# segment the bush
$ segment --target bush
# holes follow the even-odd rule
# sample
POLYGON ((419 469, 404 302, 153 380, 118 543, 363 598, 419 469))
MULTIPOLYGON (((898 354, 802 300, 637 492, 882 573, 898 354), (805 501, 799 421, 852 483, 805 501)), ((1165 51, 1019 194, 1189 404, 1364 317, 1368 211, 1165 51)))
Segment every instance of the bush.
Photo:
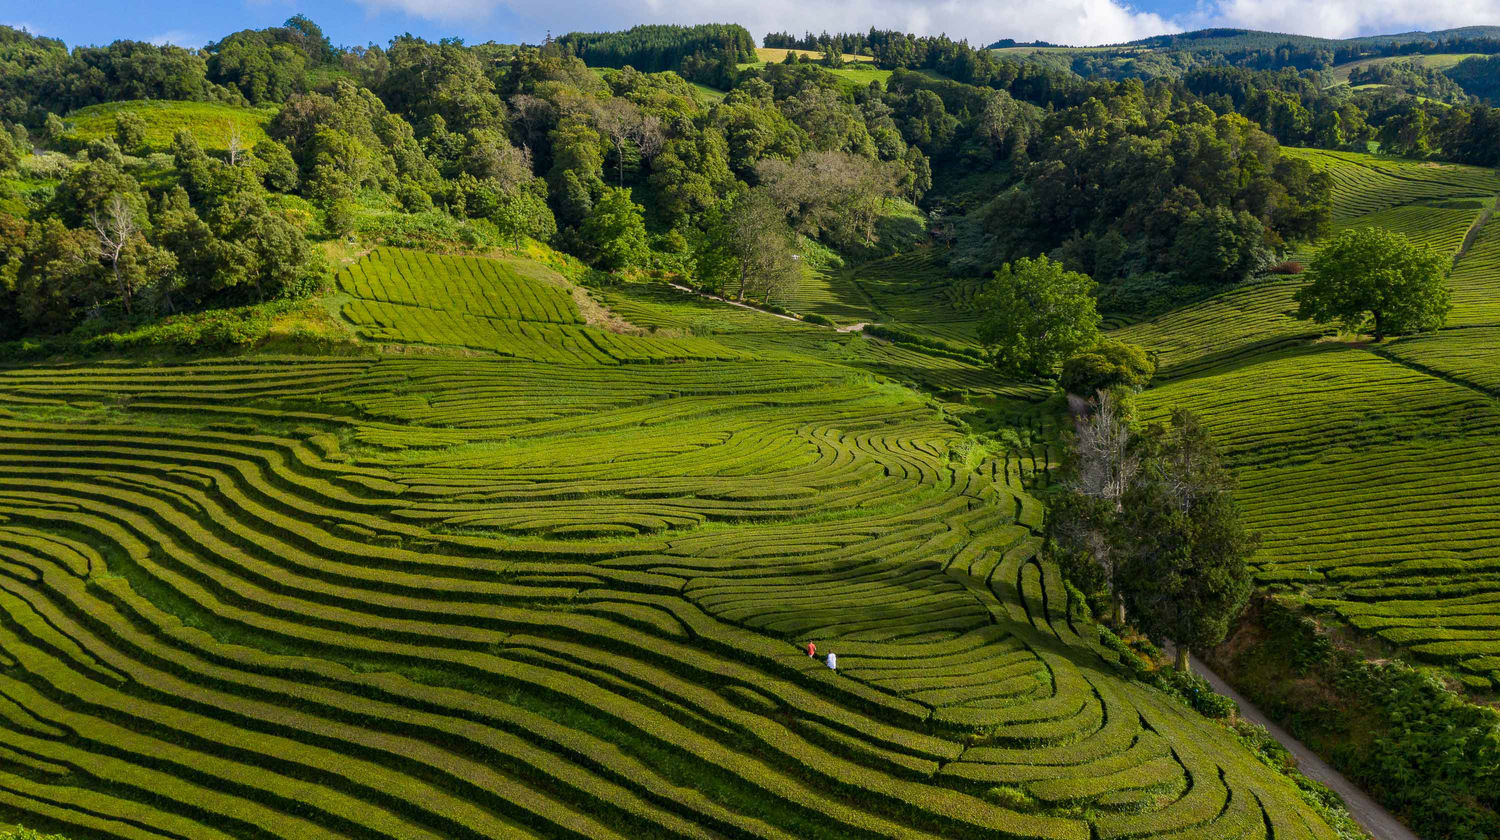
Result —
POLYGON ((1064 360, 1059 383, 1066 392, 1086 396, 1093 395, 1096 391, 1120 388, 1139 388, 1145 386, 1154 375, 1157 367, 1155 360, 1141 347, 1123 342, 1106 339, 1093 346, 1064 360))
POLYGON ((1157 671, 1154 683, 1163 690, 1180 698, 1202 714, 1212 718, 1226 718, 1238 712, 1238 707, 1234 700, 1216 693, 1205 679, 1194 674, 1181 672, 1175 669, 1167 668, 1157 671))
POLYGON ((817 313, 809 313, 802 316, 802 320, 808 323, 824 326, 834 326, 834 322, 827 317, 817 313))
POLYGON ((1281 275, 1298 275, 1304 272, 1304 267, 1300 262, 1294 261, 1284 261, 1272 265, 1269 269, 1270 273, 1281 275))
POLYGON ((1470 840, 1500 836, 1500 795, 1492 770, 1500 764, 1500 711, 1465 701, 1435 679, 1400 662, 1370 663, 1357 653, 1338 649, 1298 608, 1264 596, 1253 602, 1246 620, 1260 625, 1254 634, 1261 643, 1238 650, 1233 658, 1214 660, 1221 672, 1231 674, 1257 704, 1275 716, 1293 735, 1318 750, 1340 770, 1408 822, 1419 835, 1470 840))

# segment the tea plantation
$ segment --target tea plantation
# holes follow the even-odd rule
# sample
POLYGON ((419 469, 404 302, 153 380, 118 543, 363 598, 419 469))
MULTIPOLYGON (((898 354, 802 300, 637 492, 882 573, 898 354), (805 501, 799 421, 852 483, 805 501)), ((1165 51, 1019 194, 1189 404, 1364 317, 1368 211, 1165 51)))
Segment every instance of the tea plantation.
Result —
MULTIPOLYGON (((569 291, 522 265, 383 248, 339 276, 341 308, 371 352, 341 357, 266 356, 12 366, 0 374, 0 819, 83 838, 625 838, 1323 838, 1335 836, 1289 782, 1188 706, 1134 680, 1072 606, 1056 570, 1037 557, 1041 508, 1022 486, 1023 459, 970 447, 943 405, 901 384, 967 383, 987 395, 1034 396, 963 360, 691 298, 662 286, 622 285, 600 295, 639 335, 589 327, 569 291)), ((1391 410, 1428 417, 1403 382, 1424 382, 1434 403, 1458 394, 1473 404, 1469 419, 1429 418, 1455 434, 1425 444, 1482 472, 1484 447, 1464 444, 1492 426, 1488 398, 1355 348, 1320 355, 1408 393, 1391 410)), ((1392 501, 1430 533, 1452 519, 1403 490, 1392 501)), ((1292 461, 1317 455, 1289 429, 1275 451, 1292 461)), ((873 278, 869 295, 889 312, 903 304, 873 278)), ((1312 556, 1281 567, 1320 576, 1328 564, 1312 556)), ((1464 480, 1412 469, 1407 482, 1464 480)), ((960 339, 963 327, 933 325, 930 333, 960 339)), ((1254 509, 1264 519, 1276 507, 1263 492, 1254 509)), ((1447 605, 1473 596, 1443 589, 1447 605)))
POLYGON ((1162 351, 1163 377, 1140 399, 1148 415, 1182 405, 1202 414, 1236 467, 1248 519, 1266 537, 1256 566, 1261 583, 1291 590, 1344 622, 1405 648, 1421 661, 1448 666, 1482 697, 1500 683, 1500 550, 1494 526, 1500 511, 1495 453, 1500 452, 1500 362, 1496 342, 1500 321, 1495 292, 1500 273, 1500 223, 1492 219, 1500 177, 1491 170, 1344 153, 1295 150, 1334 175, 1336 228, 1375 225, 1396 229, 1455 257, 1450 283, 1454 307, 1445 330, 1370 346, 1353 340, 1321 341, 1324 331, 1294 317, 1296 276, 1242 287, 1187 309, 1122 329, 1118 334, 1162 351))

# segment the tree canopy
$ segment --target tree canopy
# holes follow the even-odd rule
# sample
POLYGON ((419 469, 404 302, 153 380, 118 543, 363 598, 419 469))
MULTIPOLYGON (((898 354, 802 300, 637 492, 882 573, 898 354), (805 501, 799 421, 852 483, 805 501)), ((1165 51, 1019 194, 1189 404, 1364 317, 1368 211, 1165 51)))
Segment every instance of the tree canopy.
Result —
POLYGON ((1092 294, 1095 284, 1087 275, 1066 270, 1062 264, 1044 256, 1033 259, 1024 258, 1000 268, 975 301, 981 319, 978 330, 980 339, 993 353, 995 366, 1007 375, 1028 378, 1050 375, 1065 358, 1096 342, 1100 320, 1092 294))
POLYGON ((1451 261, 1427 246, 1414 245, 1405 235, 1381 228, 1367 227, 1344 231, 1317 254, 1309 265, 1310 283, 1297 291, 1298 317, 1325 324, 1335 322, 1347 331, 1361 331, 1369 327, 1377 341, 1389 335, 1399 335, 1436 329, 1442 325, 1451 306, 1446 281, 1451 261))

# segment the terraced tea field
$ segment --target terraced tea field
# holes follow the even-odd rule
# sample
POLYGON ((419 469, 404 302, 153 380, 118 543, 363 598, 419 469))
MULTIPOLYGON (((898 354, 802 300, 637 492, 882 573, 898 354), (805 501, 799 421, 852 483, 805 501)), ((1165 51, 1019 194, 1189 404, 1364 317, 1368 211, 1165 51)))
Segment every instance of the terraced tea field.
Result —
MULTIPOLYGON (((567 361, 609 364, 694 359, 735 359, 743 356, 713 342, 695 338, 645 338, 581 326, 585 322, 564 281, 557 277, 550 283, 522 277, 510 263, 498 260, 433 255, 396 248, 382 248, 340 272, 337 287, 353 299, 343 305, 342 313, 366 339, 470 348, 536 361, 567 361)), ((531 271, 545 271, 532 263, 531 271)))
POLYGON ((385 252, 340 281, 352 300, 402 309, 394 325, 361 324, 372 333, 499 322, 536 326, 543 337, 497 335, 495 346, 329 358, 256 356, 147 366, 119 361, 0 369, 0 818, 89 838, 573 837, 578 838, 1272 838, 1333 838, 1291 785, 1186 706, 1131 680, 1070 606, 1057 571, 1037 558, 1040 507, 1018 485, 1018 464, 961 448, 963 434, 932 401, 841 360, 855 337, 645 289, 610 292, 637 322, 721 330, 713 338, 630 336, 640 343, 696 340, 730 349, 733 361, 673 354, 674 364, 623 364, 552 341, 582 327, 562 296, 514 282, 493 266, 385 252), (804 653, 807 642, 839 657, 837 672, 804 653), (443 293, 463 266, 472 285, 463 297, 443 293), (532 359, 534 341, 564 349, 532 359))
POLYGON ((1446 330, 1371 346, 1317 340, 1324 331, 1292 317, 1297 278, 1270 280, 1238 288, 1197 306, 1121 330, 1117 334, 1163 351, 1164 375, 1140 400, 1148 416, 1182 405, 1203 415, 1236 468, 1248 519, 1266 538, 1255 564, 1260 582, 1297 591, 1346 622, 1409 649, 1419 660, 1449 666, 1469 687, 1486 693, 1500 686, 1500 570, 1500 482, 1500 312, 1493 291, 1500 286, 1500 224, 1488 216, 1500 186, 1493 171, 1303 150, 1302 154, 1335 168, 1337 227, 1382 224, 1456 255, 1450 282, 1455 307, 1446 330))

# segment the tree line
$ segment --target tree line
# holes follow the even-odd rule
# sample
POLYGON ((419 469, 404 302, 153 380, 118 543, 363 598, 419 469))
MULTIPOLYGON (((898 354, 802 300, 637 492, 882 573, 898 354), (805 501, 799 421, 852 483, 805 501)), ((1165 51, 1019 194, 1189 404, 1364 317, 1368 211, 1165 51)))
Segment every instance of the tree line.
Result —
POLYGON ((395 213, 497 245, 543 240, 607 270, 660 269, 716 291, 772 301, 800 276, 799 250, 809 238, 849 253, 873 246, 892 201, 920 202, 951 249, 951 271, 972 278, 1042 253, 1097 282, 1092 295, 1105 310, 1148 313, 1262 271, 1291 245, 1321 236, 1328 227, 1328 179, 1279 149, 1279 141, 1348 148, 1377 135, 1401 149, 1482 160, 1495 154, 1500 112, 1475 106, 1441 113, 1408 96, 1384 113, 1328 97, 1298 73, 1207 67, 1177 78, 1092 80, 1003 58, 942 37, 919 38, 873 29, 853 45, 894 68, 885 84, 854 85, 799 57, 733 71, 721 101, 708 100, 672 68, 649 73, 629 63, 687 68, 716 49, 723 69, 745 57, 749 34, 736 27, 651 27, 527 46, 397 37, 385 45, 335 49, 314 22, 298 17, 279 27, 237 32, 196 51, 127 42, 67 51, 59 42, 0 27, 0 170, 0 213, 5 214, 6 335, 63 330, 101 315, 164 312, 261 300, 316 286, 317 264, 291 237, 342 237, 395 213), (70 135, 61 114, 69 108, 129 97, 254 104, 273 110, 266 142, 205 150, 190 132, 166 148, 145 146, 138 118, 122 105, 113 139, 82 144, 70 135), (231 244, 265 251, 283 237, 287 266, 229 271, 231 244), (44 259, 65 231, 78 248, 91 236, 111 253, 88 261, 44 259), (95 218, 130 218, 128 247, 96 230, 95 218), (208 249, 170 231, 178 222, 201 234, 187 210, 222 244, 208 249), (247 202, 262 234, 229 224, 236 202, 247 202), (578 52, 591 51, 622 68, 591 68, 578 52), (72 265, 72 286, 40 279, 72 265), (21 305, 41 288, 74 290, 21 305))

